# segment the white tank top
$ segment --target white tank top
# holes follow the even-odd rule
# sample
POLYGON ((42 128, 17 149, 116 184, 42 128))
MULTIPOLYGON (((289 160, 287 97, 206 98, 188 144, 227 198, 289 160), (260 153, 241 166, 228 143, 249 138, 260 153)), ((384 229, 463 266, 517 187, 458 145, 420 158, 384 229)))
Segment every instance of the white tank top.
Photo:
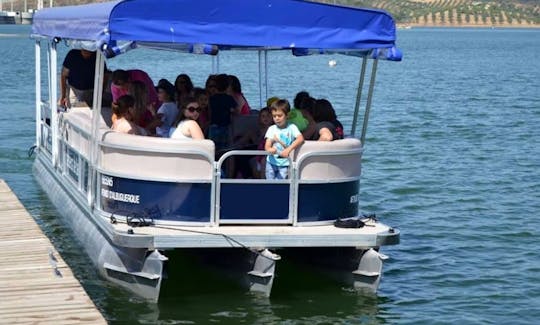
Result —
MULTIPOLYGON (((184 124, 187 120, 182 120, 178 125, 176 129, 172 132, 170 138, 179 139, 192 139, 192 138, 185 135, 184 135, 182 131, 184 124)), ((171 132, 173 129, 174 128, 171 128, 171 132)))

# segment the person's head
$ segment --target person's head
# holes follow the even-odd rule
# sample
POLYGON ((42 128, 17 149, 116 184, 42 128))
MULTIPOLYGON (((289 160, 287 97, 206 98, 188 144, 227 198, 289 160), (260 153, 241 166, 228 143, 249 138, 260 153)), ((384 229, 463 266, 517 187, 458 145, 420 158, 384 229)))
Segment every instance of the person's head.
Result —
POLYGON ((271 105, 276 101, 280 99, 277 97, 271 97, 267 99, 266 104, 266 108, 270 109, 271 105))
POLYGON ((86 50, 84 49, 79 50, 81 51, 81 56, 85 59, 90 59, 94 57, 95 53, 96 52, 86 50))
POLYGON ((216 76, 217 75, 209 75, 206 81, 205 85, 205 89, 209 97, 217 93, 216 76))
POLYGON ((301 110, 305 117, 307 115, 311 117, 312 117, 315 106, 316 100, 312 97, 307 97, 302 100, 297 108, 301 110))
POLYGON ((117 69, 119 70, 115 70, 112 74, 112 83, 116 86, 122 88, 126 90, 129 88, 129 73, 125 70, 117 69))
POLYGON ((113 113, 119 118, 124 118, 129 119, 130 115, 130 111, 132 107, 133 109, 134 104, 134 100, 133 96, 129 95, 124 95, 120 97, 119 97, 116 102, 112 104, 113 113))
POLYGON ((302 101, 306 98, 309 98, 310 96, 308 92, 306 91, 301 91, 296 94, 296 95, 293 102, 294 106, 295 109, 299 109, 302 101))
POLYGON ((242 92, 241 88, 241 84, 239 79, 236 76, 232 75, 228 75, 229 87, 232 93, 240 93, 242 92))
POLYGON ((157 92, 159 101, 164 102, 170 102, 174 101, 175 95, 174 96, 175 91, 174 86, 169 81, 165 79, 161 79, 158 83, 157 87, 157 92))
POLYGON ((190 78, 187 74, 180 74, 176 77, 174 85, 177 93, 181 95, 184 95, 190 93, 194 87, 192 82, 190 78))
POLYGON ((317 122, 321 122, 326 121, 331 122, 336 120, 337 118, 335 111, 331 104, 328 100, 324 99, 319 99, 315 101, 315 105, 313 109, 312 114, 313 119, 317 122))
POLYGON ((285 127, 287 124, 287 118, 288 114, 290 111, 290 106, 289 102, 285 99, 280 99, 272 103, 272 104, 270 108, 273 120, 276 125, 281 128, 285 127))
POLYGON ((186 119, 197 120, 199 117, 201 110, 200 106, 195 97, 191 96, 186 96, 183 100, 180 105, 180 112, 178 118, 178 122, 182 122, 181 121, 186 119))
POLYGON ((128 89, 129 94, 133 96, 134 100, 134 110, 132 113, 137 120, 141 118, 145 112, 147 108, 147 104, 148 92, 146 85, 141 81, 136 80, 129 84, 129 91, 128 89))
POLYGON ((217 91, 220 92, 225 92, 227 89, 229 85, 229 80, 228 75, 224 74, 218 74, 215 79, 217 91))
POLYGON ((258 118, 258 122, 261 127, 267 127, 273 124, 272 114, 271 113, 269 108, 262 108, 259 112, 258 118))
POLYGON ((201 109, 206 108, 208 107, 209 103, 209 97, 206 91, 202 88, 196 87, 193 92, 194 94, 194 96, 198 103, 201 108, 201 109))

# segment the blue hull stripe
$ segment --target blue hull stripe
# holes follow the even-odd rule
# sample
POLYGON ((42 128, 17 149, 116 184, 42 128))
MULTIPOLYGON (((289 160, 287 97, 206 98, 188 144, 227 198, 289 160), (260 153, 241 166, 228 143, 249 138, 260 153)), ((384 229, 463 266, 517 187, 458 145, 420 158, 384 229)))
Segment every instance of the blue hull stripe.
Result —
POLYGON ((220 219, 225 220, 229 219, 270 220, 272 219, 277 220, 288 219, 289 213, 289 202, 290 184, 241 184, 235 183, 233 184, 221 183, 221 202, 220 219))
POLYGON ((100 196, 102 209, 107 212, 125 215, 129 213, 136 213, 140 215, 151 214, 154 219, 158 220, 177 221, 210 222, 211 210, 211 184, 189 183, 173 183, 136 180, 102 175, 101 180, 101 191, 100 196))
POLYGON ((358 203, 359 181, 351 181, 353 182, 318 184, 300 184, 298 196, 298 222, 310 222, 334 220, 338 218, 344 218, 358 216, 358 203))

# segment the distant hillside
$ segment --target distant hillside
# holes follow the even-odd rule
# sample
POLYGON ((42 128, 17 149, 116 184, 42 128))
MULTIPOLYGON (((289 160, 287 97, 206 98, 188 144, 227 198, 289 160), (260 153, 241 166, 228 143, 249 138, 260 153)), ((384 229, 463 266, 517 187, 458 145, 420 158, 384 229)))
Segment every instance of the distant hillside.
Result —
POLYGON ((381 8, 391 13, 399 24, 415 26, 454 26, 483 27, 487 26, 514 27, 540 27, 540 0, 534 0, 336 0, 323 0, 328 3, 339 3, 353 6, 381 8))
MULTIPOLYGON (((399 24, 414 26, 459 26, 482 27, 488 26, 513 27, 540 27, 540 0, 535 0, 318 0, 322 2, 342 4, 351 6, 381 8, 391 13, 399 24)), ((106 0, 53 0, 55 6, 72 5, 96 2, 102 2, 106 0)), ((13 9, 19 11, 24 10, 24 0, 13 0, 13 9)), ((27 9, 36 8, 36 0, 27 0, 27 9)), ((8 5, 4 0, 4 9, 10 9, 11 1, 8 5)), ((49 5, 49 0, 43 0, 45 6, 49 5)))

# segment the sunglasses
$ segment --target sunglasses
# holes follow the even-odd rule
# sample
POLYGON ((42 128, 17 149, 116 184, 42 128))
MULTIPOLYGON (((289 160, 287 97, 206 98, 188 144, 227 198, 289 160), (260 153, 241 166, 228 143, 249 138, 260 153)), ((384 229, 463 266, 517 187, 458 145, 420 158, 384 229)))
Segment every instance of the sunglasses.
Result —
POLYGON ((201 112, 201 108, 199 107, 189 106, 188 105, 187 110, 192 113, 196 111, 196 112, 200 113, 201 112))

